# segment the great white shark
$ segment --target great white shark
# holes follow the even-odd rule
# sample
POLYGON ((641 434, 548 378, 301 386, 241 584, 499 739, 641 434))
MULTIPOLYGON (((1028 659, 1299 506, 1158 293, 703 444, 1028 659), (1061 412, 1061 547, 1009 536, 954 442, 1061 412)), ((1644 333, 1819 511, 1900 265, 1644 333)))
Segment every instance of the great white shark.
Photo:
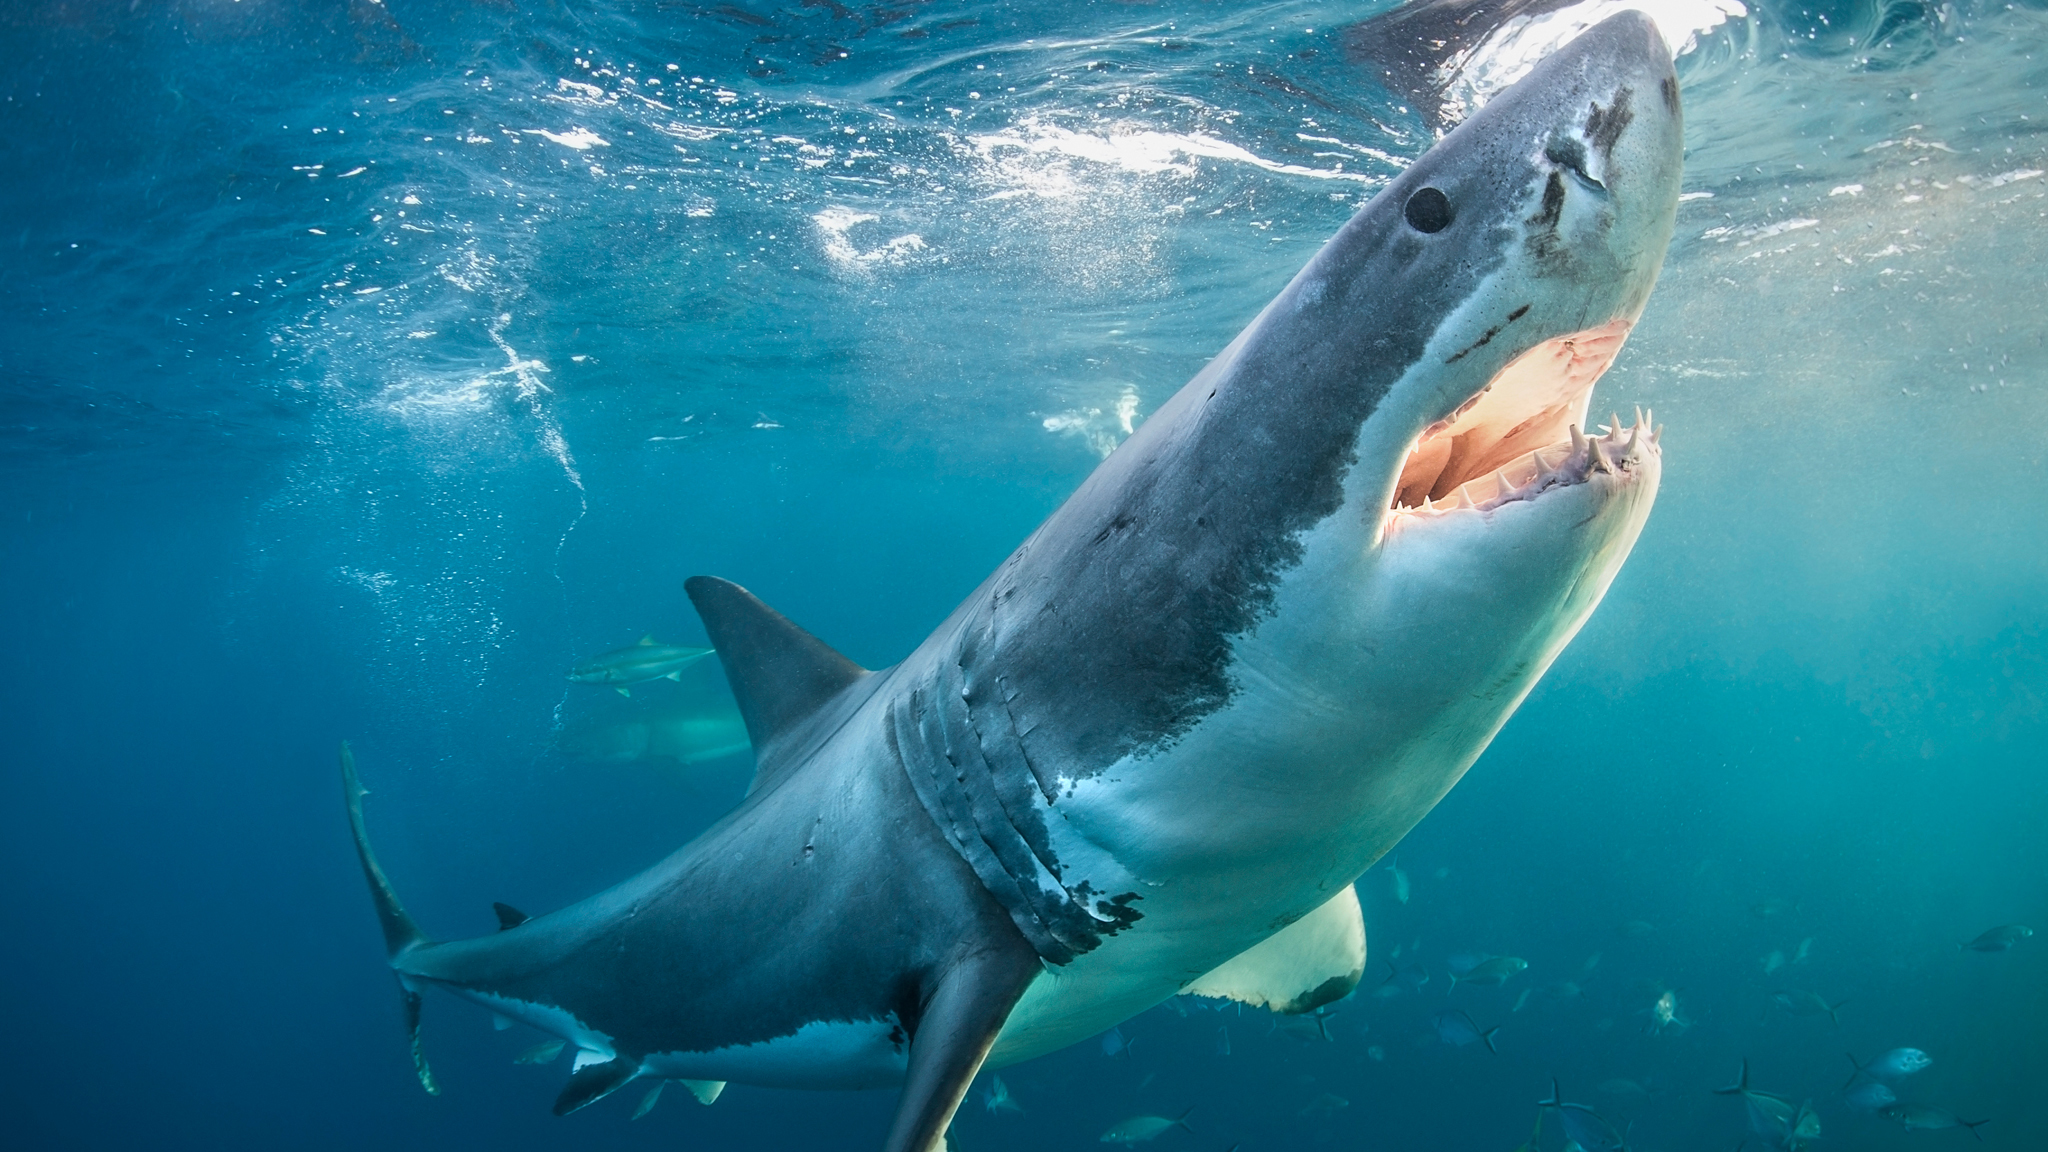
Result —
POLYGON ((1243 332, 1142 426, 904 661, 877 672, 858 667, 730 582, 695 576, 685 586, 724 665, 757 755, 757 776, 744 802, 707 832, 641 874, 579 903, 534 918, 501 907, 502 931, 486 938, 432 942, 405 912, 367 845, 353 760, 342 757, 351 824, 405 1001, 420 1080, 433 1088, 418 1042, 420 996, 436 987, 568 1041, 579 1054, 554 1110, 569 1113, 641 1077, 821 1088, 901 1085, 886 1152, 935 1150, 978 1068, 1026 1059, 1096 1033, 1185 989, 1303 1012, 1349 992, 1365 965, 1365 933, 1352 884, 1452 788, 1594 609, 1639 535, 1660 482, 1658 434, 1646 421, 1587 429, 1588 396, 1645 307, 1673 228, 1681 165, 1681 108, 1670 56, 1649 18, 1626 12, 1594 27, 1451 131, 1353 216, 1243 332))

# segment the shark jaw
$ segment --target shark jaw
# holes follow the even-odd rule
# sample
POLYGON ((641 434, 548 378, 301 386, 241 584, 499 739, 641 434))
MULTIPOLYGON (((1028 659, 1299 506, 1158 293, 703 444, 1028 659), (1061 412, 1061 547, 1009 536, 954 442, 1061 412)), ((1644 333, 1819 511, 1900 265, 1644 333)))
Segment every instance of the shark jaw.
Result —
POLYGON ((1619 351, 1632 326, 1624 319, 1544 341, 1512 361, 1459 409, 1417 435, 1396 476, 1382 538, 1426 519, 1469 514, 1483 516, 1513 502, 1536 501, 1557 490, 1601 481, 1615 490, 1653 475, 1661 467, 1660 428, 1638 409, 1633 423, 1624 426, 1617 416, 1588 436, 1586 415, 1593 387, 1619 351))

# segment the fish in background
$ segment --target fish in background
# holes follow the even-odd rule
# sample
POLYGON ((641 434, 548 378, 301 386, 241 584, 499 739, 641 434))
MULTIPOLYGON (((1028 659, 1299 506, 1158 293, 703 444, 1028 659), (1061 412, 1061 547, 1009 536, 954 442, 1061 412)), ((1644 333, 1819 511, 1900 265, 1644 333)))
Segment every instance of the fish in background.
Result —
POLYGON ((1998 927, 1988 930, 1960 947, 1964 949, 1980 952, 1999 952, 2011 950, 2019 941, 2032 936, 2035 931, 2026 925, 2015 924, 1998 927))
POLYGON ((1762 958, 1761 962, 1764 974, 1769 975, 1774 973, 1786 965, 1786 957, 1782 951, 1774 949, 1762 958))
POLYGON ((1461 1048, 1477 1041, 1483 1041, 1489 1052, 1499 1053, 1493 1039, 1500 1029, 1496 1026, 1482 1031, 1466 1012, 1454 1009, 1437 1013, 1431 1021, 1439 1039, 1446 1044, 1461 1048))
POLYGON ((1625 938, 1638 939, 1653 934, 1655 930, 1655 926, 1649 922, 1639 919, 1625 922, 1617 926, 1617 933, 1625 938))
POLYGON ((999 1075, 994 1075, 984 1095, 985 1110, 992 1114, 1022 1114, 1025 1110, 1012 1096, 1007 1085, 999 1075))
POLYGON ((1820 1136, 1820 1122, 1809 1101, 1795 1108, 1787 1098, 1753 1089, 1749 1086, 1747 1062, 1745 1058, 1737 1083, 1712 1090, 1715 1094, 1739 1096, 1743 1100, 1750 1129, 1773 1147, 1795 1150, 1820 1136))
POLYGON ((1215 1049, 1218 1056, 1227 1057, 1231 1055, 1231 1045, 1228 1031, 1227 1026, 1219 1026, 1215 1049))
POLYGON ((1153 1115, 1137 1115, 1118 1122, 1102 1134, 1099 1142, 1124 1144, 1128 1147, 1143 1142, 1148 1142, 1176 1127, 1191 1132, 1191 1128, 1184 1122, 1193 1109, 1189 1109, 1176 1118, 1170 1119, 1153 1115))
POLYGON ((1802 939, 1798 945, 1791 960, 1791 964, 1798 965, 1808 963, 1811 947, 1814 938, 1809 936, 1802 939))
POLYGON ((1398 866, 1398 855, 1384 867, 1391 875, 1394 896, 1398 902, 1405 905, 1409 901, 1412 889, 1409 875, 1398 866))
POLYGON ((1312 1013, 1289 1016, 1276 1016, 1274 1028, 1298 1040, 1307 1042, 1332 1040, 1327 1023, 1337 1013, 1325 1007, 1319 1007, 1312 1013))
POLYGON ((1901 1125, 1906 1132, 1966 1128, 1981 1141, 1984 1137, 1976 1130, 1989 1120, 1966 1121, 1947 1109, 1928 1105, 1896 1103, 1880 1108, 1878 1114, 1901 1125))
POLYGON ((1392 961, 1388 959, 1389 976, 1370 993, 1375 998, 1382 999, 1417 992, 1430 981, 1428 971, 1415 963, 1397 967, 1392 961))
POLYGON ((1681 1033, 1691 1027, 1691 1022, 1680 1016, 1678 999, 1674 989, 1664 989, 1649 1008, 1642 1010, 1651 1017, 1644 1031, 1651 1035, 1661 1035, 1667 1031, 1681 1033))
POLYGON ((1885 1108, 1897 1102, 1897 1096, 1889 1086, 1876 1080, 1867 1080, 1843 1092, 1844 1103, 1854 1110, 1869 1113, 1879 1113, 1885 1108))
POLYGON ((1770 898, 1751 906, 1751 913, 1760 919, 1772 919, 1796 911, 1798 903, 1778 898, 1770 898))
POLYGON ((1825 1015, 1839 1027, 1838 1010, 1849 1001, 1845 999, 1831 1005, 1824 998, 1810 991, 1798 990, 1784 990, 1771 993, 1771 1002, 1794 1017, 1804 1018, 1825 1015))
POLYGON ((1587 1152, 1625 1152, 1627 1146, 1624 1138, 1608 1121, 1589 1106, 1563 1102, 1557 1081, 1553 1078, 1553 1089, 1550 1098, 1538 1102, 1539 1108, 1556 1110, 1568 1141, 1576 1144, 1587 1152))
POLYGON ((514 1063, 529 1065, 544 1065, 550 1063, 560 1055, 566 1045, 564 1040, 548 1040, 537 1044, 523 1052, 515 1058, 514 1063))
POLYGON ((683 669, 713 653, 714 649, 683 647, 657 644, 649 633, 642 637, 634 646, 605 652, 573 667, 566 676, 573 683, 611 686, 622 696, 631 697, 628 685, 661 679, 678 680, 683 669))
POLYGON ((1866 1063, 1859 1063, 1851 1052, 1847 1055, 1855 1071, 1844 1085, 1845 1090, 1861 1078, 1892 1083, 1930 1067, 1933 1061, 1925 1052, 1916 1048, 1900 1047, 1885 1053, 1866 1063))
POLYGON ((1488 985, 1498 987, 1517 974, 1527 969, 1528 963, 1519 957, 1507 956, 1497 956, 1482 960, 1461 970, 1453 968, 1447 995, 1461 984, 1488 985))
POLYGON ((1519 1012, 1526 1004, 1530 996, 1532 989, 1524 987, 1518 995, 1510 1012, 1519 1012))
POLYGON ((1132 1041, 1126 1038, 1119 1027, 1113 1027, 1102 1035, 1100 1041, 1101 1050, 1106 1057, 1115 1057, 1121 1055, 1127 1058, 1131 1055, 1132 1041))
POLYGON ((1543 991, 1548 998, 1557 1001, 1575 1000, 1583 996, 1583 988, 1575 981, 1561 981, 1543 986, 1543 991))
POLYGON ((1337 1112, 1349 1107, 1349 1101, 1332 1093, 1324 1092, 1311 1101, 1298 1112, 1297 1116, 1304 1118, 1329 1118, 1337 1112))
POLYGON ((558 737, 558 749, 570 759, 586 763, 620 765, 652 760, 667 760, 686 766, 744 753, 751 748, 743 717, 729 693, 720 690, 684 688, 622 701, 606 699, 586 709, 580 706, 558 737))

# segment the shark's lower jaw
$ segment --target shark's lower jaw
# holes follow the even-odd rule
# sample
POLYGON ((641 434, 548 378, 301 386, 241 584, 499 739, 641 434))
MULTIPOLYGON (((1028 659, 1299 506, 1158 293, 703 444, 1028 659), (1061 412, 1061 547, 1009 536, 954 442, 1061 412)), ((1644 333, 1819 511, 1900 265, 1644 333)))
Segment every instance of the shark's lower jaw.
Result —
POLYGON ((1585 484, 1599 475, 1623 482, 1655 461, 1660 430, 1639 411, 1633 424, 1624 426, 1617 417, 1590 437, 1583 432, 1591 390, 1626 340, 1631 325, 1624 319, 1545 341, 1515 359, 1477 394, 1418 436, 1401 466, 1390 508, 1390 528, 1408 518, 1490 512, 1512 502, 1536 500, 1559 489, 1585 484))

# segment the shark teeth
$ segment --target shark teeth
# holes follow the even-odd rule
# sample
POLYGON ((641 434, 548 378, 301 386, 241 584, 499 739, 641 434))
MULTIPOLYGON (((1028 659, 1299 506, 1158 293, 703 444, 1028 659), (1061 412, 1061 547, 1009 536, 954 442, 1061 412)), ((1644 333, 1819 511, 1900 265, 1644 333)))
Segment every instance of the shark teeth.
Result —
POLYGON ((1532 499, 1551 489, 1585 483, 1595 475, 1619 476, 1641 464, 1646 449, 1658 447, 1661 431, 1652 413, 1637 407, 1634 419, 1626 425, 1615 415, 1591 437, 1576 424, 1568 426, 1569 442, 1533 451, 1522 460, 1459 486, 1440 498, 1425 497, 1421 506, 1397 505, 1394 510, 1398 514, 1441 516, 1473 511, 1488 512, 1515 501, 1532 499), (1548 455, 1562 452, 1560 460, 1548 455))

